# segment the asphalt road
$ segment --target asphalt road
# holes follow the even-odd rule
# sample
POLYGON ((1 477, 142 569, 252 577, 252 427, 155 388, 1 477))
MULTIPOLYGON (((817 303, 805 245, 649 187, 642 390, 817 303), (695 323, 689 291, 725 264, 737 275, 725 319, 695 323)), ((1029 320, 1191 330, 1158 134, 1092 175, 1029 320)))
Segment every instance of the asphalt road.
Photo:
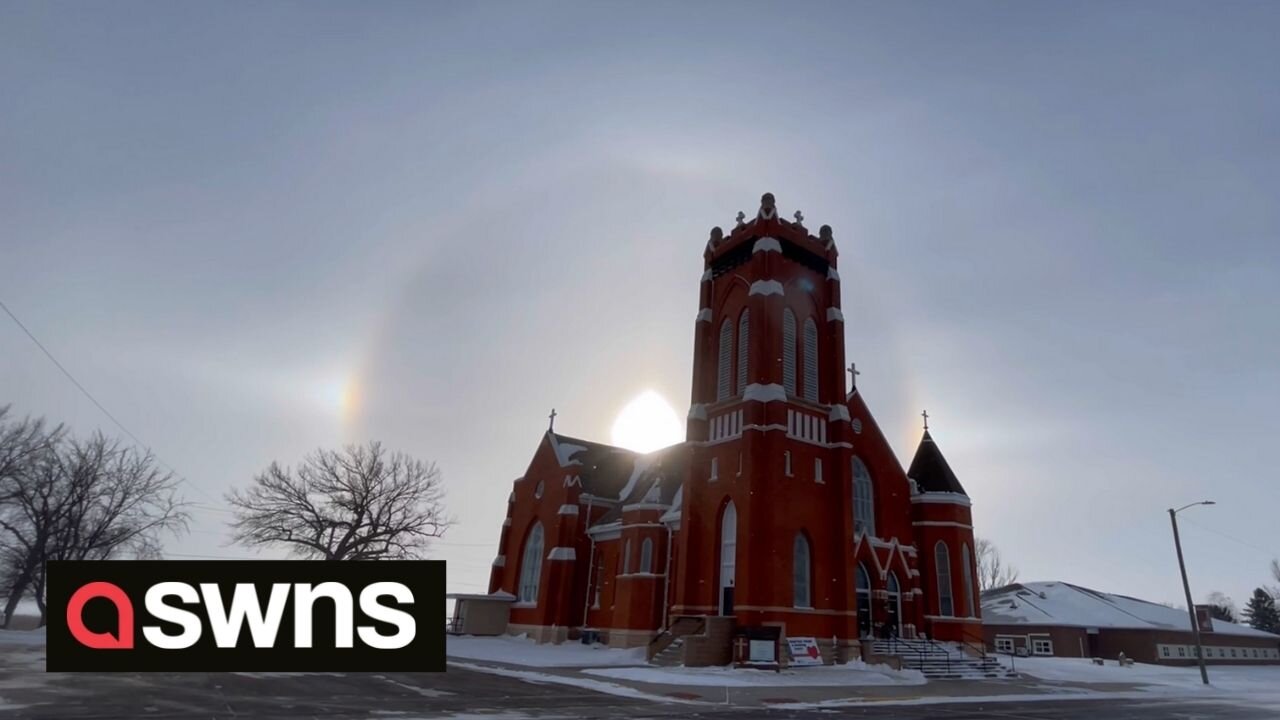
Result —
POLYGON ((0 717, 8 719, 224 718, 427 719, 463 715, 472 720, 489 715, 502 720, 517 718, 671 718, 709 719, 770 718, 924 718, 954 720, 989 718, 1012 720, 1082 718, 1087 720, 1228 718, 1235 720, 1280 718, 1280 709, 1270 711, 1237 704, 1146 699, 1139 701, 1051 701, 796 710, 658 703, 597 693, 568 686, 536 684, 496 675, 455 668, 444 674, 407 673, 326 675, 265 674, 149 674, 48 675, 41 672, 0 670, 0 717))

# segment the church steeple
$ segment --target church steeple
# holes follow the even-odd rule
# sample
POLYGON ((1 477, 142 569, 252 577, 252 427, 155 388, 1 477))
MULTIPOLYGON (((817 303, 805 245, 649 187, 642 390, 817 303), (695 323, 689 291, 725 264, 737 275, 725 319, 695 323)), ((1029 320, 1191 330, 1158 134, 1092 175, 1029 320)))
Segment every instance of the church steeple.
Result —
POLYGON ((946 492, 967 495, 955 474, 950 467, 927 428, 927 414, 925 415, 926 428, 909 469, 907 475, 916 482, 921 492, 946 492))

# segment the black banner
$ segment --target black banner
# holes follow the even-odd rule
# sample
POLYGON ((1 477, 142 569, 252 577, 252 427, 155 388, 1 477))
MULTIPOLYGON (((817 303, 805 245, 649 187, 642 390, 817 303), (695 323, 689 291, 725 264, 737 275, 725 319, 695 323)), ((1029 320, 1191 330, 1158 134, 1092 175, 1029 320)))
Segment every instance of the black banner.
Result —
POLYGON ((443 671, 445 667, 445 562, 437 561, 317 562, 313 561, 53 561, 48 566, 47 672, 184 672, 254 671, 258 672, 443 671))

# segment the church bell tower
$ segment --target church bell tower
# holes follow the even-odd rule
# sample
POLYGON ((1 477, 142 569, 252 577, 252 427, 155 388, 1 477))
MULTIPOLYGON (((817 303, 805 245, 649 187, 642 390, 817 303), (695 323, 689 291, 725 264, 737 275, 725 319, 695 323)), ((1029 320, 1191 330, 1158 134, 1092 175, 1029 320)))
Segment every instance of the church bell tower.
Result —
POLYGON ((789 576, 769 569, 789 567, 811 544, 852 533, 847 489, 850 469, 844 362, 844 319, 841 311, 836 249, 831 228, 823 225, 815 237, 805 226, 802 212, 784 221, 771 193, 764 194, 754 220, 739 212, 736 227, 726 235, 719 226, 712 229, 706 246, 696 326, 691 401, 686 437, 695 447, 686 495, 681 544, 685 571, 678 574, 677 595, 688 609, 738 617, 739 622, 770 622, 766 608, 830 607, 836 593, 845 593, 843 571, 834 582, 812 582, 804 591, 816 597, 800 597, 789 576))

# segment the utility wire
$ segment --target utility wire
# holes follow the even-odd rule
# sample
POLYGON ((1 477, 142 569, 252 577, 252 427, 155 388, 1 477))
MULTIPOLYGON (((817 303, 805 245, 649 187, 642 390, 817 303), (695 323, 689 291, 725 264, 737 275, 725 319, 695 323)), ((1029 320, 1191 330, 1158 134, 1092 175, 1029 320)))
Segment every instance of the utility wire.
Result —
POLYGON ((1183 518, 1182 521, 1197 527, 1207 532, 1218 535, 1224 538, 1271 556, 1274 558, 1280 557, 1280 553, 1273 549, 1268 549, 1218 530, 1211 528, 1187 518, 1183 518))
MULTIPOLYGON (((0 307, 72 384, 118 428, 139 447, 147 448, 148 446, 126 427, 100 402, 74 376, 32 332, 1 300, 0 307)), ((200 487, 190 482, 180 473, 152 451, 153 458, 177 477, 179 481, 185 483, 210 500, 214 501, 213 497, 200 487)))

